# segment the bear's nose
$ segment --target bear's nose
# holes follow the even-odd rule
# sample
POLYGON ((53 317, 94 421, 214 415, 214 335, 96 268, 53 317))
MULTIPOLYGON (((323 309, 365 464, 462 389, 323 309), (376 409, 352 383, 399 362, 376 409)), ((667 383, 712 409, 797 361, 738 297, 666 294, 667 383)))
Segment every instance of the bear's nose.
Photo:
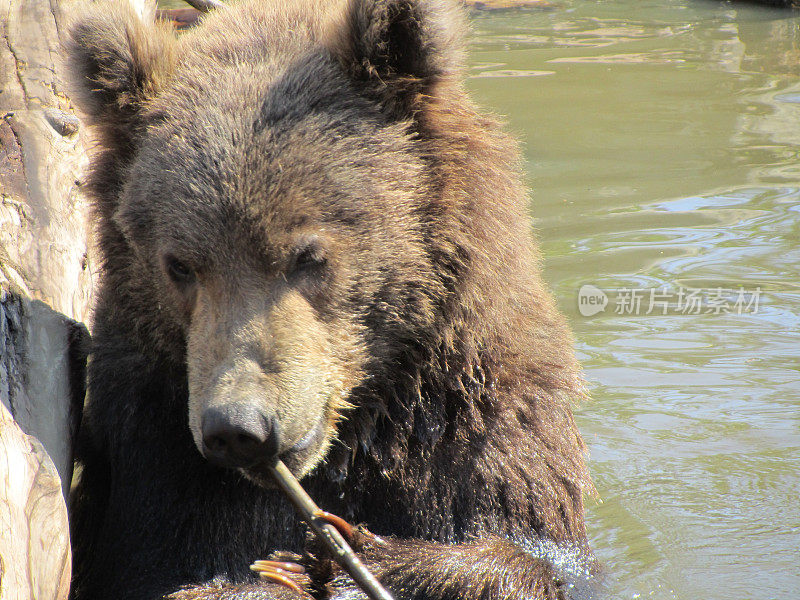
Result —
POLYGON ((221 466, 235 468, 246 468, 258 462, 276 457, 280 448, 280 437, 278 425, 275 417, 266 414, 256 406, 240 403, 234 403, 226 406, 209 408, 202 414, 202 424, 203 454, 210 461, 221 466))

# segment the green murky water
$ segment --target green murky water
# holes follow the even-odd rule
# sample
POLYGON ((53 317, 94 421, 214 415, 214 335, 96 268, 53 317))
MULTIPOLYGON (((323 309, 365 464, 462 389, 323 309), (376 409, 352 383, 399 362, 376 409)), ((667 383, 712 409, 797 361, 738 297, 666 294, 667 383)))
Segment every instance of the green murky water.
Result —
POLYGON ((733 600, 800 598, 800 169, 800 13, 703 0, 558 0, 554 9, 474 13, 470 87, 484 105, 508 116, 509 128, 524 142, 535 218, 546 259, 546 274, 573 326, 594 400, 579 409, 578 421, 590 450, 590 463, 603 503, 589 502, 588 518, 593 546, 610 573, 612 598, 733 600), (586 317, 578 311, 578 291, 587 283, 606 293, 606 310, 586 317))
POLYGON ((571 321, 594 400, 580 408, 578 417, 602 503, 588 502, 592 543, 613 577, 613 598, 699 599, 800 598, 800 156, 800 13, 718 2, 617 0, 604 2, 562 0, 554 10, 478 14, 473 21, 470 87, 482 103, 508 116, 510 129, 524 141, 535 219, 546 258, 546 275, 571 321), (578 295, 583 284, 595 285, 609 297, 605 310, 587 318, 579 312, 578 295), (702 303, 687 301, 691 289, 702 303))

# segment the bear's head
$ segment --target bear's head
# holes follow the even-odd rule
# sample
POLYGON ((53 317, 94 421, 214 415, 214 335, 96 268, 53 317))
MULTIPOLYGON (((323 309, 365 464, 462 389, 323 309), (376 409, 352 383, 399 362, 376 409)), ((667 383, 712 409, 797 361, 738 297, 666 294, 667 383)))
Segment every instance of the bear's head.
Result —
POLYGON ((188 420, 196 445, 208 459, 258 478, 259 466, 279 455, 297 475, 304 475, 323 459, 349 406, 353 390, 391 371, 400 352, 428 337, 449 294, 458 251, 436 236, 444 214, 435 156, 430 152, 428 115, 446 89, 459 89, 460 55, 459 14, 435 0, 353 0, 347 4, 300 1, 235 3, 210 15, 196 29, 178 37, 158 24, 143 22, 122 5, 100 5, 74 24, 68 47, 76 99, 96 133, 99 146, 90 177, 105 271, 98 320, 115 320, 141 349, 186 365, 189 393, 188 420))

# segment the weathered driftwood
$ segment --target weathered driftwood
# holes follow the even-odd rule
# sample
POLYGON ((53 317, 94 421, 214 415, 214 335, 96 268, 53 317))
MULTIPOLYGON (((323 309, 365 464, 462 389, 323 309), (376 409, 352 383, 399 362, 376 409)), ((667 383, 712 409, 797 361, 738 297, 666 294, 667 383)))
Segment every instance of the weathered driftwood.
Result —
POLYGON ((63 600, 67 597, 71 572, 71 558, 66 499, 72 474, 72 442, 76 433, 82 407, 85 358, 84 347, 89 338, 85 328, 38 301, 32 301, 2 289, 0 293, 0 597, 4 600, 63 600))
POLYGON ((0 281, 17 292, 43 301, 56 310, 78 321, 86 320, 92 287, 92 274, 87 254, 86 203, 77 183, 86 161, 78 120, 72 111, 63 85, 59 32, 65 20, 61 3, 36 0, 0 0, 3 42, 0 46, 0 160, 0 281))
POLYGON ((7 408, 0 404, 0 446, 2 453, 0 464, 0 486, 4 498, 0 503, 0 556, 2 560, 0 576, 0 597, 4 600, 36 599, 41 600, 59 600, 67 597, 71 572, 71 563, 66 506, 62 497, 59 477, 53 464, 43 447, 35 438, 27 435, 17 426, 7 408))
MULTIPOLYGON (((41 301, 32 301, 6 290, 0 290, 0 402, 14 418, 18 427, 25 433, 37 438, 49 455, 61 480, 60 486, 63 497, 67 497, 72 476, 72 443, 76 435, 82 410, 84 383, 85 356, 88 342, 88 333, 84 326, 51 309, 41 301)), ((0 486, 0 499, 4 489, 0 486)))
POLYGON ((87 320, 93 280, 86 225, 87 205, 77 182, 87 160, 79 125, 64 89, 59 33, 65 26, 70 4, 67 0, 0 0, 0 160, 0 597, 4 600, 53 600, 66 598, 72 573, 65 497, 72 477, 72 447, 83 400, 83 372, 86 329, 76 322, 87 320))
POLYGON ((71 572, 71 562, 66 499, 72 474, 72 444, 82 409, 85 350, 88 334, 83 326, 50 309, 46 304, 0 290, 0 597, 4 600, 62 600, 67 597, 71 572))
POLYGON ((4 600, 30 599, 53 600, 66 598, 71 572, 71 558, 65 497, 72 471, 70 443, 75 433, 80 411, 83 386, 81 346, 85 339, 85 329, 41 303, 3 292, 0 296, 0 445, 0 559, 0 597, 4 600), (58 469, 50 456, 59 457, 58 469))

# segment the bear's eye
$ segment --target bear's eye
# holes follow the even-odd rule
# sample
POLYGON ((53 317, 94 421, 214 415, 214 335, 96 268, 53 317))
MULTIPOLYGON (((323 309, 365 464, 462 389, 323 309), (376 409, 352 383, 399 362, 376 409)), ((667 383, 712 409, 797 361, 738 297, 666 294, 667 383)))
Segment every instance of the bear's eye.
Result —
POLYGON ((322 242, 317 236, 312 236, 296 249, 294 256, 294 262, 292 267, 292 271, 297 273, 310 270, 325 264, 326 260, 324 249, 322 242))
POLYGON ((170 279, 175 283, 181 285, 188 285, 195 281, 195 273, 189 266, 172 256, 166 256, 165 261, 166 271, 170 279))

